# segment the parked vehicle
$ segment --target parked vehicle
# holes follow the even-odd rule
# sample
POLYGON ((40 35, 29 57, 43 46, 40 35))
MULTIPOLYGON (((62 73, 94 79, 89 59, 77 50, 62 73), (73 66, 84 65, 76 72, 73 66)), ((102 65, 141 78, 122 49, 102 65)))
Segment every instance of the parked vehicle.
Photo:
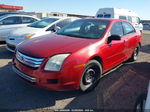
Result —
POLYGON ((143 26, 140 19, 137 14, 136 12, 126 9, 116 8, 100 8, 96 14, 96 17, 99 18, 110 18, 121 19, 128 20, 133 24, 136 29, 142 32, 143 30, 143 26))
POLYGON ((63 27, 67 25, 78 18, 72 17, 49 17, 51 18, 46 18, 31 24, 25 27, 20 28, 12 32, 10 36, 6 39, 7 47, 6 47, 9 51, 14 52, 15 49, 18 44, 28 39, 34 38, 40 36, 55 32, 56 32, 62 28, 63 27))
POLYGON ((0 16, 0 41, 5 41, 6 39, 13 30, 15 30, 20 27, 25 26, 34 22, 38 20, 39 20, 39 19, 33 16, 26 15, 12 14, 10 15, 8 15, 0 16))
POLYGON ((134 61, 137 59, 139 53, 141 42, 142 37, 140 32, 135 30, 131 23, 125 20, 111 19, 81 19, 75 21, 63 28, 55 34, 46 35, 38 38, 34 38, 26 41, 18 45, 16 49, 15 56, 13 59, 13 70, 21 77, 31 83, 37 86, 42 88, 46 88, 52 90, 67 90, 80 89, 85 92, 93 89, 99 81, 100 78, 103 77, 103 73, 115 67, 123 62, 127 60, 134 61))

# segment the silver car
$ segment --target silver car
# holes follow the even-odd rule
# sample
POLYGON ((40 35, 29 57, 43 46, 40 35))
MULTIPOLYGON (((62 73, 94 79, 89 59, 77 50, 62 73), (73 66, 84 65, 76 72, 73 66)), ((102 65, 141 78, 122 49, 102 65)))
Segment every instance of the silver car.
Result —
POLYGON ((13 31, 10 36, 6 39, 6 43, 7 43, 6 49, 12 52, 14 52, 16 46, 20 43, 31 38, 33 38, 44 35, 56 32, 73 21, 77 19, 78 19, 80 18, 72 17, 48 17, 50 18, 45 18, 39 21, 33 23, 27 26, 19 28, 19 29, 13 31))
POLYGON ((5 41, 6 39, 13 30, 15 30, 20 27, 25 26, 34 22, 38 20, 39 20, 39 19, 33 16, 25 15, 15 14, 12 14, 8 15, 0 16, 0 41, 5 41))

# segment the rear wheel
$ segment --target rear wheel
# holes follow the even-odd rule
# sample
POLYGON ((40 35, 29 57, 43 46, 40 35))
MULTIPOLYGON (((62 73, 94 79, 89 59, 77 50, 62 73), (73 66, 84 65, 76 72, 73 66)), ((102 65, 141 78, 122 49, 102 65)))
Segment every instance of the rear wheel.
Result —
POLYGON ((134 51, 130 59, 128 60, 131 61, 136 61, 138 57, 140 50, 140 45, 138 44, 134 50, 134 51))
POLYGON ((89 91, 95 88, 99 81, 100 77, 102 73, 102 69, 101 65, 98 61, 94 60, 90 60, 86 65, 84 70, 82 76, 80 83, 80 89, 82 92, 89 91))

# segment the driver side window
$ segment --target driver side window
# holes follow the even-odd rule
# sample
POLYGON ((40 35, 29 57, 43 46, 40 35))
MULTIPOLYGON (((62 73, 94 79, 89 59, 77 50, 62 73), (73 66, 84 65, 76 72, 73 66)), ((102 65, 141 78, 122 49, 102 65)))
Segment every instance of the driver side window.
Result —
POLYGON ((110 31, 110 36, 113 35, 118 35, 122 37, 123 35, 123 30, 122 23, 121 22, 117 22, 115 23, 114 23, 110 31))

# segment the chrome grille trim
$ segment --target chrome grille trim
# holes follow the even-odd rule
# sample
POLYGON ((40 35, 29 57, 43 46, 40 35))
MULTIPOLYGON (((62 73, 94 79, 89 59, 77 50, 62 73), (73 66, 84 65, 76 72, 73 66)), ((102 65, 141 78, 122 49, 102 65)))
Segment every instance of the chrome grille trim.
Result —
POLYGON ((44 59, 45 58, 34 58, 23 54, 18 51, 16 53, 16 57, 18 60, 19 61, 24 64, 28 66, 36 68, 40 66, 44 59))

